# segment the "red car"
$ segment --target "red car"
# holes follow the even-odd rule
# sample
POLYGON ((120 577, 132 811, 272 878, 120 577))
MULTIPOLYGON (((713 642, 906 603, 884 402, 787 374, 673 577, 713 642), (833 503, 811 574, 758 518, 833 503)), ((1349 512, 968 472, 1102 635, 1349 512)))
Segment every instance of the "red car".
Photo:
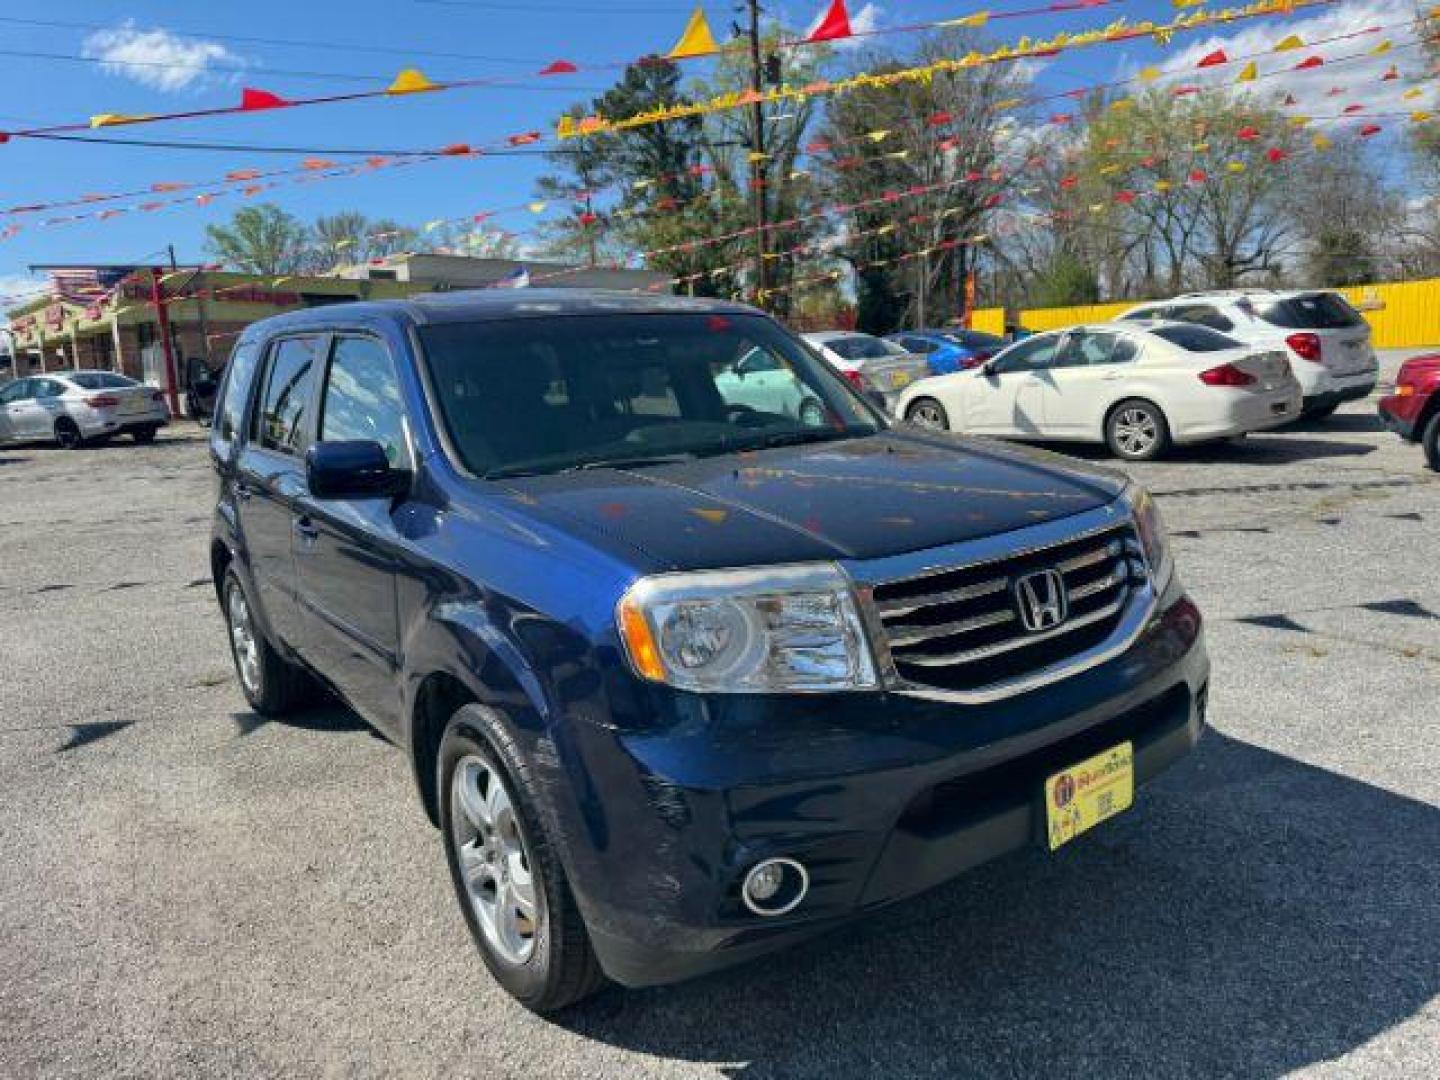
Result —
POLYGON ((1387 427, 1408 441, 1421 443, 1430 468, 1440 471, 1440 354, 1428 354, 1406 360, 1398 372, 1394 393, 1380 400, 1378 408, 1380 417, 1387 427))

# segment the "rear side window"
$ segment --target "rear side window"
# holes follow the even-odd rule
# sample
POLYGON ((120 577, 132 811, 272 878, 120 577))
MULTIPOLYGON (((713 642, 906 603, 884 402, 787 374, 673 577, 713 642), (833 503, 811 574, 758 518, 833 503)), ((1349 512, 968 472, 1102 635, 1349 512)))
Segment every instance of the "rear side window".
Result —
POLYGON ((1343 297, 1332 293, 1318 293, 1281 300, 1260 302, 1255 307, 1256 314, 1267 323, 1285 329, 1306 330, 1347 329, 1362 325, 1364 319, 1343 297))
POLYGON ((228 365, 223 398, 215 428, 215 436, 217 440, 227 444, 231 443, 242 428, 259 355, 259 349, 255 343, 239 343, 233 352, 228 365))
POLYGON ((326 384, 320 430, 321 441, 365 440, 380 443, 393 467, 408 463, 405 412, 394 362, 387 348, 377 340, 364 337, 343 337, 336 340, 326 384))
POLYGON ((1196 353, 1206 353, 1234 349, 1242 347, 1239 342, 1217 331, 1199 325, 1160 327, 1151 330, 1154 335, 1189 352, 1196 353))
POLYGON ((1169 316, 1176 320, 1210 328, 1218 331, 1227 332, 1234 329, 1234 323, 1213 306, 1205 305, 1191 305, 1172 309, 1169 316))
POLYGON ((71 382, 82 389, 89 391, 108 389, 117 389, 133 387, 138 385, 135 381, 121 375, 106 373, 82 373, 70 377, 71 382))
POLYGON ((321 337, 282 338, 273 348, 256 421, 255 437, 263 448, 286 454, 298 454, 304 447, 307 416, 313 384, 325 339, 321 337))
POLYGON ((995 367, 999 374, 1039 370, 1050 366, 1054 360, 1061 339, 1057 335, 1029 340, 1011 348, 995 360, 995 367))

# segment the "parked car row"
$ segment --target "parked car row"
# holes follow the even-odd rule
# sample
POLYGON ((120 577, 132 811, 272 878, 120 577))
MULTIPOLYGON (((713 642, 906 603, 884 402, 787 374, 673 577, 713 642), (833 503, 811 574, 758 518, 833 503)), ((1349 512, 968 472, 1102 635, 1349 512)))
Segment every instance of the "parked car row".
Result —
MULTIPOLYGON (((914 363, 890 388, 887 404, 898 417, 927 428, 1026 440, 1104 443, 1120 458, 1147 461, 1175 446, 1227 439, 1288 424, 1304 416, 1322 419, 1344 402, 1369 396, 1378 382, 1378 364, 1365 320, 1340 295, 1331 292, 1251 290, 1189 295, 1132 308, 1110 323, 1078 326, 1027 336, 1007 346, 1000 339, 970 331, 914 331, 895 334, 887 341, 856 334, 807 335, 833 363, 834 341, 879 356, 885 346, 928 361, 929 377, 914 378, 914 363)), ((1424 427, 1413 436, 1423 442, 1424 427)))

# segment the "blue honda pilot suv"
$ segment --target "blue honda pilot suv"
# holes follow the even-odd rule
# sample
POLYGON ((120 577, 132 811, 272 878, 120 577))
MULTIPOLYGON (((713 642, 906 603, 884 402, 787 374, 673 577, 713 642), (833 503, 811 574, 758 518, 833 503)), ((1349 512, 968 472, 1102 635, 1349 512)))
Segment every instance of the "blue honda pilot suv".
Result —
POLYGON ((247 329, 232 353, 210 444, 219 483, 210 556, 241 685, 257 714, 282 714, 325 686, 408 754, 425 811, 440 830, 459 903, 484 961, 506 990, 535 1011, 557 1010, 612 980, 633 987, 686 978, 815 934, 1032 842, 1052 849, 1130 806, 1135 789, 1192 748, 1203 728, 1208 670, 1199 614, 1175 575, 1163 528, 1149 496, 1118 475, 1037 451, 895 427, 802 343, 760 312, 737 304, 581 291, 505 290, 327 307, 270 318, 247 329))

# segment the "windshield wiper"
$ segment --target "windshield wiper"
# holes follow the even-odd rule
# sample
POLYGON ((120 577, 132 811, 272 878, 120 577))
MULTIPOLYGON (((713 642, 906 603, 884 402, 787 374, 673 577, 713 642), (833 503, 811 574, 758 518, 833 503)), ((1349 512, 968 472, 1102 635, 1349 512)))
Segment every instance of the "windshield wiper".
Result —
POLYGON ((742 442, 732 443, 727 446, 728 450, 739 451, 774 448, 834 441, 854 437, 872 432, 858 432, 848 429, 841 431, 830 429, 780 431, 742 442))
POLYGON ((583 462, 551 466, 524 464, 498 467, 483 474, 483 479, 496 479, 546 475, 556 475, 607 468, 624 469, 682 463, 695 459, 693 453, 672 453, 661 455, 637 455, 625 457, 600 458, 583 462))

